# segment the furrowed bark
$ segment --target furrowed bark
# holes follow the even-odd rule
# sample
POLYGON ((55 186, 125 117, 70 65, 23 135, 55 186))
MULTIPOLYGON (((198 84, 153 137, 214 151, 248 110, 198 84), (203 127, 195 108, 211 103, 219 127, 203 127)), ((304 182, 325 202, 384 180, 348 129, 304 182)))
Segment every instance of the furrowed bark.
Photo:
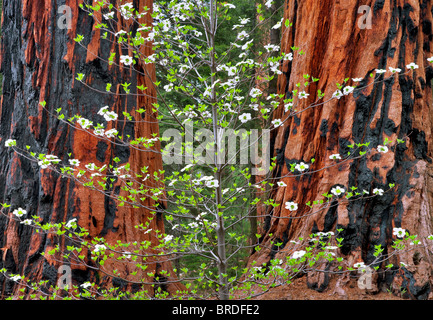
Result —
MULTIPOLYGON (((305 81, 302 75, 307 74, 321 79, 307 88, 310 97, 297 105, 298 112, 316 100, 318 89, 325 91, 327 100, 346 77, 363 79, 361 86, 373 83, 369 75, 377 69, 400 68, 405 72, 409 63, 414 62, 420 66, 414 71, 379 82, 351 95, 307 110, 288 120, 273 137, 274 155, 278 157, 278 166, 273 174, 277 177, 290 173, 290 163, 315 159, 309 170, 313 171, 336 163, 328 157, 338 152, 343 156, 352 150, 346 146, 352 143, 369 143, 373 151, 365 157, 340 164, 316 173, 306 174, 300 177, 281 179, 288 187, 276 189, 272 196, 281 205, 268 213, 261 244, 271 248, 271 240, 284 243, 282 247, 262 250, 251 257, 251 261, 265 262, 274 257, 284 258, 291 254, 289 241, 308 236, 312 233, 343 230, 340 236, 344 237, 343 246, 339 249, 349 266, 361 261, 368 263, 374 262, 375 245, 382 245, 385 254, 392 254, 393 227, 401 227, 423 239, 432 233, 432 110, 432 84, 433 70, 426 59, 432 56, 432 3, 428 1, 363 1, 371 8, 372 24, 368 29, 365 13, 358 13, 359 1, 308 1, 287 0, 284 20, 289 19, 294 25, 283 34, 282 50, 289 53, 294 45, 307 53, 302 57, 295 52, 293 61, 286 61, 282 66, 283 75, 279 78, 278 87, 279 93, 289 93, 296 89, 296 83, 305 81), (395 183, 396 187, 382 195, 369 200, 361 199, 336 205, 304 218, 296 219, 310 211, 305 202, 322 199, 321 195, 336 186, 353 186, 371 193, 374 188, 389 189, 389 183, 395 183), (395 142, 397 138, 406 140, 404 144, 393 145, 388 153, 378 153, 375 148, 384 143, 385 137, 395 142), (299 203, 299 210, 291 212, 283 207, 288 200, 299 203)), ((432 245, 422 239, 423 247, 395 256, 390 260, 395 266, 385 272, 375 272, 372 293, 391 288, 398 295, 405 289, 404 297, 415 299, 426 299, 432 295, 432 245)), ((327 290, 331 275, 326 273, 312 273, 307 276, 308 287, 319 291, 327 290)), ((285 119, 284 108, 282 104, 273 117, 285 119)), ((382 263, 378 271, 384 271, 385 267, 382 263)), ((329 265, 320 266, 324 271, 329 265)), ((391 76, 389 70, 384 77, 391 76)))
MULTIPOLYGON (((105 106, 119 114, 119 122, 109 124, 106 129, 116 128, 121 136, 138 136, 150 138, 159 132, 155 114, 150 110, 156 94, 151 82, 155 77, 154 66, 136 64, 135 69, 150 75, 146 78, 133 71, 106 63, 100 59, 107 60, 112 50, 117 56, 128 53, 118 45, 112 35, 108 37, 112 42, 101 39, 101 32, 96 28, 94 19, 78 7, 78 1, 67 0, 66 5, 72 9, 72 21, 70 30, 58 28, 58 19, 65 13, 57 11, 66 1, 25 0, 21 1, 4 1, 2 29, 3 33, 1 70, 4 76, 4 87, 1 104, 0 143, 0 201, 11 204, 9 216, 14 208, 21 207, 27 210, 28 216, 37 215, 45 222, 60 223, 77 217, 78 225, 89 230, 91 237, 104 237, 109 245, 118 241, 127 242, 151 240, 155 244, 155 233, 144 234, 136 225, 150 221, 149 229, 164 231, 162 215, 155 205, 164 206, 163 202, 158 204, 147 198, 142 204, 155 209, 121 207, 111 198, 81 185, 68 178, 64 178, 48 169, 44 169, 6 148, 3 143, 10 138, 16 139, 18 147, 29 145, 33 152, 56 155, 67 163, 68 159, 75 158, 81 161, 80 169, 84 169, 85 164, 92 162, 98 166, 114 164, 114 157, 120 158, 119 166, 130 162, 132 171, 139 172, 141 167, 148 166, 150 173, 162 168, 161 155, 150 152, 142 152, 109 143, 80 130, 75 130, 53 117, 38 104, 46 100, 46 108, 53 114, 58 107, 68 117, 78 114, 97 123, 105 123, 97 114, 99 109, 105 106), (86 84, 105 93, 106 82, 113 83, 112 92, 125 93, 119 83, 131 82, 131 88, 144 84, 150 97, 129 97, 98 93, 88 88, 75 79, 77 73, 84 73, 86 84), (123 111, 130 112, 134 119, 148 121, 140 123, 124 121, 123 111), (72 40, 79 34, 84 34, 83 47, 72 40), (131 110, 141 107, 147 111, 141 115, 131 110)), ((20 273, 32 281, 49 280, 48 285, 57 285, 59 266, 68 262, 56 261, 60 256, 40 256, 59 244, 64 254, 67 243, 63 238, 35 232, 32 227, 22 225, 0 215, 0 268, 5 267, 10 273, 20 273)), ((106 269, 118 269, 120 276, 112 278, 83 266, 71 265, 73 285, 93 280, 103 286, 117 286, 137 290, 139 285, 129 285, 127 281, 137 281, 143 278, 150 282, 154 281, 162 270, 171 270, 170 263, 162 260, 155 261, 145 270, 132 277, 133 268, 124 263, 110 264, 106 269), (154 278, 147 275, 148 271, 155 274, 154 278)), ((13 282, 0 276, 0 292, 3 297, 16 294, 18 289, 13 282)), ((161 276, 158 281, 164 290, 173 291, 179 287, 175 284, 163 283, 165 278, 161 276)), ((138 8, 152 7, 152 0, 133 1, 138 8)), ((118 180, 110 190, 112 195, 122 194, 118 180)), ((143 18, 150 25, 150 13, 143 18)), ((150 46, 143 53, 150 56, 150 46)), ((148 183, 156 185, 151 177, 148 183)))

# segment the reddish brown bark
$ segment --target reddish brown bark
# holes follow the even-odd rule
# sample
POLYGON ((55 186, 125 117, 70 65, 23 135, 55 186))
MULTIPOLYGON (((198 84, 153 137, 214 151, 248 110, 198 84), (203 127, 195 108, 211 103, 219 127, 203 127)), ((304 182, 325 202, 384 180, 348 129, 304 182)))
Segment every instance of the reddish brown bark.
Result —
MULTIPOLYGON (((363 158, 346 162, 328 169, 294 178, 281 179, 288 187, 276 189, 272 197, 281 205, 270 212, 261 244, 269 248, 271 240, 284 243, 282 248, 264 249, 252 256, 251 261, 265 262, 274 257, 285 257, 291 254, 290 241, 319 231, 326 232, 342 228, 343 245, 339 251, 350 266, 359 261, 370 263, 374 260, 374 245, 382 245, 385 254, 392 253, 393 227, 401 227, 423 239, 432 233, 432 184, 431 180, 432 146, 432 95, 431 82, 433 71, 426 59, 432 56, 432 5, 430 1, 366 1, 362 4, 370 6, 372 15, 372 28, 359 28, 358 20, 364 18, 358 13, 359 1, 308 1, 287 0, 284 17, 294 24, 283 34, 282 47, 283 52, 291 52, 291 46, 297 46, 305 52, 305 57, 294 53, 294 60, 284 62, 283 74, 279 79, 279 92, 290 95, 298 82, 304 83, 303 75, 308 74, 321 79, 307 88, 310 97, 297 105, 298 112, 316 100, 318 89, 326 91, 326 101, 337 88, 336 83, 343 83, 344 78, 363 78, 362 86, 373 83, 369 75, 377 68, 400 67, 405 73, 407 64, 414 62, 420 66, 415 71, 379 82, 349 96, 309 109, 290 119, 278 131, 274 138, 274 156, 278 156, 278 166, 274 173, 275 177, 288 175, 291 163, 302 161, 309 163, 311 158, 315 159, 310 172, 336 163, 328 157, 336 152, 345 155, 349 151, 348 144, 369 142, 373 151, 363 158), (358 187, 372 192, 373 188, 389 189, 388 183, 395 183, 396 187, 381 197, 342 203, 307 217, 296 219, 310 211, 305 203, 320 199, 321 195, 337 185, 358 187), (406 143, 394 146, 385 154, 380 154, 374 149, 386 140, 405 139, 406 143), (299 202, 299 209, 292 212, 284 208, 285 201, 299 202)), ((374 276, 374 291, 390 289, 399 294, 401 288, 407 290, 405 297, 424 299, 429 297, 432 287, 432 264, 431 245, 422 240, 426 247, 407 252, 391 260, 395 267, 374 276), (400 262, 406 263, 408 267, 401 267, 400 262)), ((330 275, 323 273, 312 273, 307 276, 308 287, 322 292, 328 288, 330 275)), ((280 106, 274 118, 284 118, 284 106, 280 106)), ((378 271, 384 271, 384 263, 378 271)), ((384 77, 391 76, 389 70, 384 77)))
MULTIPOLYGON (((148 121, 140 123, 121 121, 113 125, 121 135, 149 137, 154 133, 158 134, 158 125, 149 107, 155 95, 151 82, 155 75, 153 65, 135 67, 142 72, 149 74, 150 78, 105 62, 97 57, 107 60, 111 51, 122 54, 118 44, 101 40, 99 30, 95 28, 94 20, 78 7, 78 1, 70 0, 65 2, 72 10, 72 28, 68 30, 57 28, 58 8, 65 1, 24 0, 4 2, 3 19, 2 70, 4 77, 4 87, 1 107, 0 146, 0 200, 12 204, 11 211, 18 207, 24 208, 32 215, 38 215, 43 221, 56 223, 78 218, 78 225, 89 230, 91 237, 102 236, 110 243, 155 240, 155 233, 144 234, 136 225, 150 221, 149 229, 165 231, 161 215, 144 208, 134 209, 118 206, 113 200, 99 192, 91 190, 69 179, 61 177, 48 169, 42 170, 35 164, 4 148, 4 140, 13 137, 19 146, 31 145, 32 151, 56 155, 67 162, 68 154, 82 162, 80 168, 91 161, 98 166, 114 164, 113 159, 117 156, 121 161, 118 165, 131 163, 131 169, 137 172, 147 165, 150 173, 163 167, 161 157, 155 153, 138 151, 101 141, 81 130, 74 130, 51 116, 39 105, 39 101, 46 101, 47 109, 51 112, 60 107, 67 117, 79 114, 95 122, 102 122, 95 113, 106 104, 119 114, 119 120, 125 120, 122 111, 132 112, 134 119, 148 121), (86 83, 90 86, 104 92, 106 82, 113 83, 112 91, 123 92, 119 83, 132 82, 131 88, 143 84, 150 89, 146 92, 150 97, 128 98, 96 93, 74 79, 79 71, 86 74, 86 83), (77 34, 84 35, 83 43, 87 50, 73 41, 77 34), (146 112, 141 116, 131 111, 137 107, 147 108, 146 112)), ((9 272, 22 274, 32 281, 49 280, 49 285, 55 285, 59 276, 57 269, 63 263, 48 255, 42 258, 41 253, 47 252, 58 243, 64 251, 65 239, 34 232, 31 227, 23 226, 2 216, 0 220, 0 266, 7 268, 9 272)), ((115 279, 81 266, 72 266, 72 284, 80 284, 86 281, 95 281, 103 285, 127 285, 121 278, 133 281, 143 278, 154 281, 145 274, 152 271, 157 275, 162 269, 170 270, 169 262, 151 263, 145 272, 140 272, 134 277, 129 274, 136 269, 125 264, 109 264, 106 269, 115 268, 119 270, 119 278, 115 279)), ((17 289, 13 282, 2 278, 0 290, 2 296, 15 294, 17 289)), ((153 6, 151 0, 134 1, 140 8, 153 6)), ((113 196, 120 193, 118 181, 111 190, 113 196)), ((149 208, 156 203, 149 199, 142 203, 149 208)), ((177 290, 177 284, 163 286, 170 291, 177 290)), ((147 47, 143 53, 149 55, 151 48, 147 47)), ((149 14, 142 19, 151 19, 149 14)))

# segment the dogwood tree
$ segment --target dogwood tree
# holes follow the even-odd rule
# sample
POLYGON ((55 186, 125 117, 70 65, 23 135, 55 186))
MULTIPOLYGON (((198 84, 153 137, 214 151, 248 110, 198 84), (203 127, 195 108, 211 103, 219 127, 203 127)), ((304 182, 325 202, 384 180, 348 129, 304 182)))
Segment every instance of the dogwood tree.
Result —
MULTIPOLYGON (((290 52, 281 52, 280 46, 268 43, 260 48, 253 37, 256 28, 269 22, 269 16, 281 16, 281 8, 271 12, 272 0, 256 6, 256 22, 235 12, 236 4, 213 0, 175 0, 155 2, 153 7, 135 8, 133 2, 122 1, 117 4, 102 0, 92 2, 84 0, 81 9, 93 16, 104 41, 116 42, 121 50, 111 53, 106 65, 117 65, 151 80, 152 88, 130 83, 106 83, 106 93, 117 97, 158 94, 154 103, 136 107, 134 112, 115 113, 109 105, 101 105, 94 118, 86 118, 79 114, 67 117, 60 107, 52 116, 67 124, 74 130, 81 130, 108 143, 144 152, 162 153, 165 169, 152 172, 145 166, 134 172, 130 164, 114 159, 115 164, 99 167, 94 163, 85 163, 82 159, 60 158, 56 155, 34 153, 29 147, 20 147, 16 140, 8 139, 4 145, 38 164, 42 170, 51 170, 88 188, 90 192, 100 192, 114 200, 117 206, 144 207, 152 212, 155 218, 164 217, 168 231, 151 230, 149 220, 135 226, 158 241, 158 246, 147 242, 109 243, 102 237, 89 239, 87 230, 76 219, 60 224, 43 224, 36 215, 31 215, 21 208, 14 209, 12 218, 41 232, 56 234, 69 239, 68 253, 61 258, 99 271, 111 277, 123 277, 115 270, 106 268, 107 260, 115 260, 130 265, 133 273, 146 273, 147 265, 162 259, 187 261, 193 256, 197 263, 191 271, 186 262, 172 274, 167 270, 160 271, 158 282, 134 281, 144 287, 179 281, 185 285, 185 290, 170 294, 176 297, 195 297, 208 298, 215 295, 220 299, 255 297, 276 286, 288 284, 298 275, 315 269, 320 261, 334 262, 333 273, 355 273, 368 267, 364 265, 343 266, 344 257, 337 254, 342 241, 339 231, 313 234, 309 239, 300 238, 284 248, 288 253, 286 260, 273 259, 268 263, 256 261, 248 265, 239 261, 255 250, 271 250, 258 242, 248 243, 249 219, 254 215, 257 204, 271 207, 282 206, 291 211, 299 211, 299 204, 293 201, 277 204, 272 198, 257 198, 254 191, 285 187, 284 176, 272 175, 276 160, 270 153, 270 133, 284 127, 289 119, 307 110, 354 93, 380 80, 381 69, 371 74, 371 83, 364 86, 358 84, 361 79, 348 77, 330 86, 329 92, 311 92, 311 84, 320 80, 312 75, 305 74, 289 97, 281 94, 267 94, 259 86, 281 75, 280 64, 284 61, 301 62, 306 53, 294 46, 290 52), (119 127, 129 122, 139 127, 143 122, 140 115, 147 112, 158 114, 153 120, 166 130, 159 136, 133 136, 119 133, 119 127), (157 79, 145 72, 140 65, 155 64, 157 79), (273 117, 273 111, 284 105, 284 117, 273 117), (140 22, 144 15, 151 15, 154 21, 151 25, 140 22), (110 191, 114 183, 120 184, 122 193, 115 194, 110 191), (228 47, 218 43, 224 36, 229 38, 228 47), (308 108, 300 108, 300 100, 309 100, 308 108), (154 200, 155 206, 144 205, 146 197, 154 200), (143 54, 145 48, 152 47, 152 54, 143 54), (256 175, 263 176, 258 182, 251 178, 256 175), (119 85, 122 91, 112 90, 119 85), (83 251, 90 252, 90 258, 83 251)), ((389 190, 376 189, 370 194, 353 186, 341 185, 318 197, 300 217, 309 216, 344 201, 381 196, 389 190)), ((88 282, 69 287, 68 298, 114 296, 113 291, 88 282)), ((384 261, 401 250, 410 250, 410 243, 420 244, 414 235, 409 236, 403 229, 396 229, 396 251, 386 255, 377 247, 377 261, 384 261)), ((363 157, 372 150, 367 143, 348 146, 352 152, 330 155, 335 165, 363 157)), ((314 174, 327 168, 313 168, 314 158, 307 163, 301 160, 290 164, 290 177, 314 174)), ((38 284, 19 275, 0 270, 11 279, 42 294, 38 284)), ((292 22, 280 18, 278 23, 267 27, 288 32, 292 22)), ((116 295, 141 298, 150 297, 145 289, 134 293, 116 291, 116 295)), ((384 153, 389 152, 391 146, 405 141, 385 141, 376 151, 384 153)), ((405 70, 393 69, 391 77, 410 72, 418 66, 412 63, 405 70)), ((86 85, 86 73, 77 73, 77 80, 86 85)), ((168 294, 160 285, 157 298, 165 298, 168 294)), ((59 246, 44 254, 55 257, 59 252, 59 246)), ((86 39, 78 34, 74 41, 80 46, 86 39)), ((3 211, 5 215, 14 204, 3 204, 3 211)), ((283 244, 275 242, 271 247, 280 248, 283 244)))

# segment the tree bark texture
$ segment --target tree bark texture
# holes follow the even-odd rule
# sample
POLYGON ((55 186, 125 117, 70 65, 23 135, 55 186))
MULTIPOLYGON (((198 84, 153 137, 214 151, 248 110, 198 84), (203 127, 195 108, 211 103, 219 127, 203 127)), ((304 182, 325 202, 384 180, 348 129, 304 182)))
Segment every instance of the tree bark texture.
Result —
MULTIPOLYGON (((298 82, 305 83, 303 75, 307 74, 321 79, 306 89, 310 96, 295 106, 298 112, 316 100, 318 89, 326 92, 325 102, 337 88, 336 83, 342 84, 345 78, 362 78, 361 87, 371 84, 361 91, 306 110, 285 122, 272 139, 274 154, 279 162, 273 177, 289 175, 281 179, 288 187, 275 189, 271 196, 281 205, 268 213, 261 244, 271 248, 271 240, 284 243, 282 247, 262 250, 252 255, 251 261, 265 262, 274 257, 285 257, 293 253, 289 242, 316 232, 343 230, 340 236, 344 237, 340 251, 350 267, 356 262, 371 263, 374 259, 375 245, 382 245, 385 254, 392 254, 393 227, 402 227, 412 234, 417 234, 425 248, 416 249, 393 257, 391 262, 396 266, 387 271, 374 273, 373 291, 390 288, 397 293, 406 288, 405 298, 428 299, 432 288, 432 246, 423 239, 432 233, 433 182, 432 177, 432 87, 433 69, 426 60, 433 55, 432 40, 432 1, 364 0, 371 10, 372 26, 368 29, 366 12, 358 11, 361 2, 353 0, 342 1, 332 0, 286 0, 285 18, 294 23, 283 35, 282 52, 292 52, 291 47, 296 45, 306 53, 302 57, 295 51, 293 61, 284 62, 278 84, 279 93, 285 93, 289 99, 298 82), (357 187, 359 191, 366 190, 371 194, 374 188, 389 189, 389 183, 395 183, 396 187, 380 196, 337 204, 334 199, 330 207, 303 218, 298 218, 311 210, 304 203, 321 199, 321 195, 336 186, 357 187), (339 153, 344 157, 350 150, 347 144, 369 142, 372 151, 363 157, 336 165, 328 156, 339 153), (412 62, 418 64, 419 68, 404 75, 391 77, 388 70, 375 85, 370 75, 376 69, 400 68, 406 73, 406 65, 412 62), (315 159, 307 174, 290 178, 290 163, 310 162, 311 158, 315 159), (376 147, 383 144, 386 137, 395 142, 397 138, 406 140, 404 144, 393 144, 388 153, 378 153, 376 147), (289 200, 299 204, 299 210, 289 211, 283 206, 289 200), (329 166, 326 170, 311 172, 329 166), (401 261, 408 266, 400 266, 401 261)), ((319 291, 327 289, 331 275, 324 273, 312 273, 307 276, 308 287, 319 291)), ((286 118, 282 104, 273 118, 286 118)), ((384 263, 378 271, 384 270, 384 263)), ((330 266, 324 264, 322 270, 330 266)))
MULTIPOLYGON (((150 152, 140 152, 99 139, 82 130, 75 130, 53 117, 39 105, 39 101, 46 101, 46 108, 53 114, 58 107, 68 117, 78 114, 97 123, 105 123, 97 114, 98 110, 106 105, 118 114, 121 121, 108 125, 107 129, 116 128, 122 136, 130 135, 151 138, 153 133, 158 134, 158 125, 149 105, 154 102, 155 92, 150 81, 156 76, 152 65, 136 65, 136 69, 150 75, 146 78, 133 71, 106 63, 111 51, 116 52, 116 56, 129 53, 117 44, 111 35, 108 40, 101 40, 101 32, 96 28, 94 19, 78 7, 79 1, 24 0, 20 1, 4 1, 2 30, 3 34, 1 67, 4 77, 4 89, 1 104, 0 145, 0 201, 12 204, 10 214, 17 206, 26 209, 29 216, 36 215, 42 218, 43 222, 65 222, 77 217, 78 225, 89 230, 91 237, 104 237, 108 243, 155 240, 155 232, 145 234, 134 226, 150 221, 149 229, 164 231, 162 216, 143 208, 135 209, 119 206, 109 197, 83 186, 48 169, 44 169, 4 147, 4 142, 10 138, 16 139, 19 147, 31 146, 31 150, 40 153, 56 155, 67 163, 67 159, 74 158, 81 160, 80 169, 84 169, 84 164, 92 162, 98 166, 114 164, 113 159, 117 157, 121 160, 118 165, 131 163, 131 169, 137 172, 144 166, 149 166, 150 173, 163 167, 160 155, 150 152), (104 94, 106 82, 113 83, 112 92, 123 93, 120 83, 131 82, 131 88, 143 84, 148 88, 149 97, 129 97, 104 94), (57 21, 65 12, 58 12, 59 7, 65 4, 72 9, 71 29, 59 29, 57 21), (103 93, 98 93, 86 87, 75 79, 77 73, 85 73, 85 83, 103 93), (148 121, 139 123, 128 121, 122 115, 124 111, 131 112, 134 119, 148 121), (84 35, 83 48, 73 40, 78 34, 84 35), (140 116, 132 111, 138 106, 148 110, 140 116)), ((32 227, 21 225, 1 215, 0 220, 0 266, 13 273, 19 273, 34 281, 49 280, 48 285, 55 285, 59 276, 58 269, 61 264, 68 264, 48 255, 42 258, 41 253, 47 252, 57 244, 64 250, 67 243, 62 238, 35 232, 32 227)), ((129 273, 135 269, 126 263, 117 265, 113 262, 105 269, 118 268, 120 277, 112 278, 83 266, 71 265, 73 284, 80 284, 86 281, 94 281, 102 285, 127 286, 123 278, 133 281, 145 277, 146 272, 154 272, 157 277, 159 270, 171 268, 168 262, 155 263, 144 272, 139 273, 134 277, 129 273)), ((0 284, 1 295, 6 296, 17 293, 17 289, 13 282, 2 278, 0 284)), ((152 0, 133 1, 139 7, 152 7, 152 0)), ((119 181, 109 191, 114 195, 121 194, 119 181)), ((149 198, 143 204, 151 208, 155 203, 149 198)), ((151 18, 149 13, 143 18, 148 24, 151 18)), ((164 288, 173 291, 175 284, 164 288)), ((147 47, 145 54, 149 55, 151 48, 147 47)))

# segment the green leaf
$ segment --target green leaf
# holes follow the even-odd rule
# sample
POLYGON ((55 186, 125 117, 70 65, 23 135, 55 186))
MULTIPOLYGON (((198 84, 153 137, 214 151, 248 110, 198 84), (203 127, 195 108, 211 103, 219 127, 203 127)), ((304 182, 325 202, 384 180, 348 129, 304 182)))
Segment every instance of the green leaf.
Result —
POLYGON ((79 35, 79 33, 75 39, 74 37, 74 40, 75 42, 80 43, 84 38, 84 36, 83 35, 79 35))
POLYGON ((81 81, 83 80, 85 75, 81 73, 78 73, 76 79, 76 80, 81 81))

